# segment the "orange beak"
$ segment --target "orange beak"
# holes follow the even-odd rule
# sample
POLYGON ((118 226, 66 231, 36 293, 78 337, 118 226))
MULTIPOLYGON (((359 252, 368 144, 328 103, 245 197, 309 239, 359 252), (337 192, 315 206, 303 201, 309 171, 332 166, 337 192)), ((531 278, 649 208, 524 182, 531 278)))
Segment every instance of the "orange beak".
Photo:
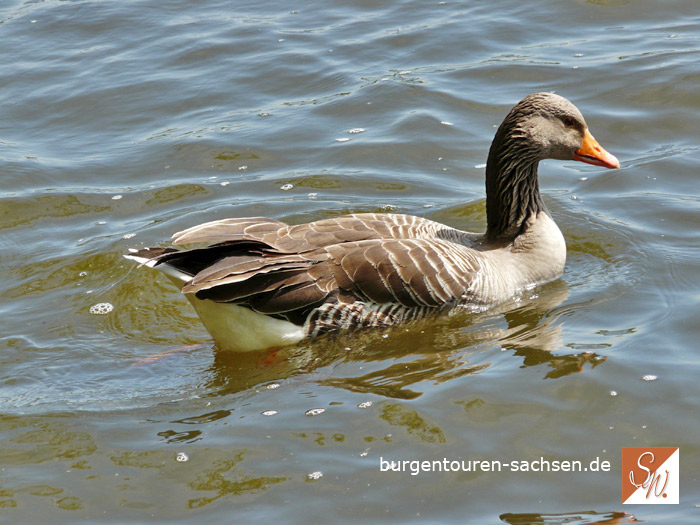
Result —
POLYGON ((606 151, 601 147, 587 129, 585 129, 583 143, 573 156, 573 160, 575 160, 594 165, 615 169, 620 169, 620 164, 617 158, 606 151))

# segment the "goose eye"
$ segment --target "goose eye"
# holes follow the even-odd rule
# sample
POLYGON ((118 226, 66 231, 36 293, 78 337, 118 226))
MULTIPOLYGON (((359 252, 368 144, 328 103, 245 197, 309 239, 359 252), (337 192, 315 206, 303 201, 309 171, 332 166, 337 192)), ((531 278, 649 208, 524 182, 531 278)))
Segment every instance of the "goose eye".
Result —
POLYGON ((567 128, 572 127, 574 126, 575 122, 573 118, 569 117, 564 117, 562 120, 564 124, 567 128))

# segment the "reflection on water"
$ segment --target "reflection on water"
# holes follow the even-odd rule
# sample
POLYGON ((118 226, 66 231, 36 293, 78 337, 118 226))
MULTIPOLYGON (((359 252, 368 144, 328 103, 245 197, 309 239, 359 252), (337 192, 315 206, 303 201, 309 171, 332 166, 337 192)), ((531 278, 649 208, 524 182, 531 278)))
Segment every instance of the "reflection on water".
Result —
POLYGON ((503 349, 514 350, 514 355, 523 358, 523 367, 545 365, 551 369, 544 377, 552 379, 583 371, 584 365, 589 364, 592 368, 605 361, 605 357, 590 351, 578 353, 563 353, 562 329, 564 321, 551 316, 551 311, 565 301, 569 293, 565 282, 561 280, 550 286, 542 293, 543 299, 526 306, 508 311, 503 314, 508 324, 506 334, 499 339, 503 349))
POLYGON ((195 491, 207 493, 204 495, 188 499, 187 508, 196 508, 205 506, 223 497, 241 495, 265 491, 271 486, 286 481, 287 477, 277 476, 258 476, 242 474, 239 463, 243 461, 246 450, 233 450, 223 459, 217 460, 208 468, 196 473, 194 479, 187 484, 195 491))
POLYGON ((499 517, 503 522, 512 525, 565 525, 606 524, 610 525, 630 523, 644 523, 644 521, 639 521, 631 514, 624 512, 607 512, 586 511, 580 512, 549 514, 530 513, 524 514, 503 514, 499 517))
POLYGON ((415 399, 431 384, 438 384, 482 372, 491 365, 489 355, 495 351, 512 351, 513 356, 521 358, 524 367, 545 365, 550 369, 544 377, 557 378, 583 371, 585 363, 595 367, 606 360, 593 352, 565 353, 562 338, 563 320, 551 316, 551 312, 566 300, 569 294, 566 282, 559 280, 537 290, 522 298, 485 313, 458 312, 413 322, 402 326, 381 330, 372 329, 331 335, 264 354, 217 352, 212 366, 208 389, 214 396, 240 392, 264 383, 303 375, 305 380, 354 392, 399 399, 415 399))

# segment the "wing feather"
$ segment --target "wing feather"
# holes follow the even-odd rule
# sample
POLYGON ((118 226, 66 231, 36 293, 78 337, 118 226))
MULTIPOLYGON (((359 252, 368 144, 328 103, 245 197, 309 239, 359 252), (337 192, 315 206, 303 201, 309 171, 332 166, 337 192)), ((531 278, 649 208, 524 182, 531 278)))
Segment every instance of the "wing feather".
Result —
POLYGON ((358 242, 363 240, 392 238, 401 239, 424 238, 443 238, 456 240, 465 233, 427 219, 400 214, 381 214, 366 213, 340 216, 298 225, 290 226, 277 220, 261 217, 225 219, 201 224, 174 234, 171 241, 175 245, 205 242, 209 244, 215 244, 231 241, 256 241, 265 243, 280 251, 294 253, 344 242, 358 242))
POLYGON ((439 239, 411 239, 407 240, 384 239, 328 246, 326 250, 330 255, 330 261, 334 266, 334 274, 339 287, 363 299, 380 304, 396 302, 405 307, 438 307, 457 301, 467 294, 480 268, 477 258, 470 248, 439 239), (468 268, 468 271, 450 272, 444 270, 445 266, 457 266, 458 259, 460 268, 468 268), (439 256, 432 255, 435 250, 439 250, 439 256))
POLYGON ((399 214, 355 214, 293 226, 268 218, 227 219, 205 223, 173 235, 173 244, 210 243, 208 247, 174 251, 156 250, 155 264, 168 264, 194 277, 183 287, 183 292, 195 294, 197 298, 240 304, 265 314, 283 317, 302 325, 314 309, 322 305, 326 310, 325 322, 353 323, 362 319, 362 303, 374 304, 379 310, 365 315, 384 319, 411 309, 430 311, 458 301, 466 295, 481 269, 475 252, 460 242, 460 235, 469 235, 428 220, 399 214))
POLYGON ((214 244, 234 240, 258 240, 262 241, 265 234, 278 231, 279 229, 288 226, 284 223, 273 219, 261 217, 253 217, 249 218, 234 218, 208 222, 195 226, 174 234, 171 239, 173 245, 180 245, 203 242, 214 244))

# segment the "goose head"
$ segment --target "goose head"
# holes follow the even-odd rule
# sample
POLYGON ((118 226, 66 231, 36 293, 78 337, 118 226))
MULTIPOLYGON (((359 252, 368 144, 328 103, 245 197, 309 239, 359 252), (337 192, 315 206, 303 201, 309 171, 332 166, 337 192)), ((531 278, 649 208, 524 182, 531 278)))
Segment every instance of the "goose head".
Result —
POLYGON ((539 193, 537 175, 537 167, 540 161, 545 159, 574 160, 598 166, 616 169, 620 167, 618 159, 603 149, 593 137, 580 111, 567 99, 552 93, 536 93, 526 97, 512 108, 497 131, 490 149, 486 171, 487 215, 487 238, 509 240, 522 233, 523 225, 529 216, 546 210, 539 193))
POLYGON ((600 146, 591 134, 583 116, 576 106, 563 97, 552 93, 536 93, 526 97, 513 108, 503 123, 504 130, 511 138, 522 141, 521 148, 531 150, 531 156, 538 161, 544 159, 575 160, 609 168, 619 168, 619 161, 600 146))

